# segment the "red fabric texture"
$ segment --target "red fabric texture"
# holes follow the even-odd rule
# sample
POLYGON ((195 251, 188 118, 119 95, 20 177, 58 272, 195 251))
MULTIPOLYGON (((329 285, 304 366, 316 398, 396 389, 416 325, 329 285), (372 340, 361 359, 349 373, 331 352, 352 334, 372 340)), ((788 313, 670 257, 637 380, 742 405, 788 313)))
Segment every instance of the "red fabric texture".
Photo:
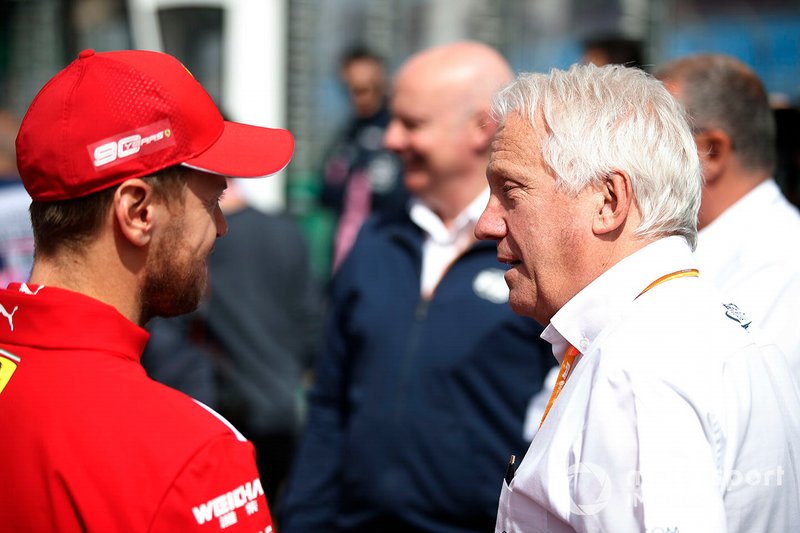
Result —
POLYGON ((0 292, 0 355, 17 361, 17 367, 0 393, 0 444, 4 453, 0 489, 0 529, 14 532, 81 531, 239 531, 251 533, 271 531, 272 522, 258 476, 253 446, 219 418, 187 396, 149 379, 138 361, 149 335, 109 306, 81 294, 54 288, 13 284, 0 292))

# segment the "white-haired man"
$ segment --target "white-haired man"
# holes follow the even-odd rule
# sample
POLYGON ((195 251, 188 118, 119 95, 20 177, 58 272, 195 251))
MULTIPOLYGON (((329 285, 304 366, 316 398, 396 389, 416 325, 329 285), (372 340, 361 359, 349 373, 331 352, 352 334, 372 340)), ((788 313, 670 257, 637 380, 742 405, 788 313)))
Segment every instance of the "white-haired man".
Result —
POLYGON ((498 259, 512 266, 506 275, 512 309, 547 325, 543 334, 562 363, 560 375, 538 432, 513 479, 508 475, 500 499, 496 532, 569 531, 789 531, 800 521, 800 473, 795 444, 800 438, 800 401, 783 354, 764 348, 736 306, 727 306, 695 266, 696 223, 701 191, 701 174, 696 148, 681 107, 658 81, 635 68, 583 66, 520 77, 497 97, 494 108, 501 124, 487 169, 491 198, 475 230, 479 237, 498 241, 498 259))

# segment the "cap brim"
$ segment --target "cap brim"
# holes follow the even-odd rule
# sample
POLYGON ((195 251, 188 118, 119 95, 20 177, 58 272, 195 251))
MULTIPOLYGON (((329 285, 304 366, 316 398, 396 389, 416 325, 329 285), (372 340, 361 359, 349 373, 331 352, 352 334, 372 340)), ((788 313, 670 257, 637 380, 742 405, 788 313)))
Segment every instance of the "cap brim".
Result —
POLYGON ((222 135, 212 146, 199 155, 184 162, 183 165, 202 171, 233 177, 251 178, 267 176, 279 172, 290 162, 294 147, 294 138, 288 130, 267 128, 226 121, 222 135))

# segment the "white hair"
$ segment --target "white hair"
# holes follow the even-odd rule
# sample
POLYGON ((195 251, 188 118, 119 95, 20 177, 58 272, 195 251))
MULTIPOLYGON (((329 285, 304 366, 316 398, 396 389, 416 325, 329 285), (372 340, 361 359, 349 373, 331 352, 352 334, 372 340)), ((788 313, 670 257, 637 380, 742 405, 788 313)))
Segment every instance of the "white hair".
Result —
POLYGON ((697 239, 697 221, 702 183, 702 176, 696 147, 684 110, 657 79, 638 69, 614 65, 599 67, 588 65, 574 65, 567 71, 554 69, 548 74, 523 74, 494 97, 493 111, 500 124, 513 111, 535 124, 537 114, 543 118, 547 135, 540 149, 545 162, 551 168, 559 188, 574 195, 618 170, 630 177, 634 198, 643 218, 635 234, 642 236, 683 235, 694 250, 697 239))

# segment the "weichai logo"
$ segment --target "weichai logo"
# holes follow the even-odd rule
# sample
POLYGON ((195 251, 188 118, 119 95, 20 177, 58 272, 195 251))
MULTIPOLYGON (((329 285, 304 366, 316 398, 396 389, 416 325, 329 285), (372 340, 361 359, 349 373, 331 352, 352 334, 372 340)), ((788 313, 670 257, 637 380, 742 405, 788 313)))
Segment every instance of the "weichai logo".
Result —
POLYGON ((95 169, 106 168, 127 160, 132 157, 149 154, 176 145, 170 124, 168 120, 164 120, 102 140, 87 147, 95 169))
POLYGON ((255 478, 252 482, 247 482, 233 489, 211 499, 206 502, 192 508, 193 515, 199 525, 203 525, 215 519, 219 519, 219 526, 221 530, 239 522, 237 511, 243 507, 247 516, 259 513, 259 504, 257 500, 259 496, 263 496, 264 492, 259 478, 255 478))

